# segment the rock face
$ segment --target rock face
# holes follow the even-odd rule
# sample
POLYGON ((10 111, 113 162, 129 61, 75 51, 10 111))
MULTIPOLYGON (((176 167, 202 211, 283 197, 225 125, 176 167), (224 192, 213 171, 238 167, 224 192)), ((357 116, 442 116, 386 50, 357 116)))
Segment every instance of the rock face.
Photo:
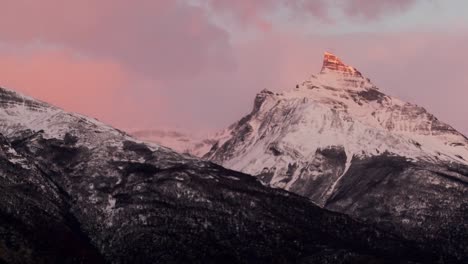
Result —
POLYGON ((448 125, 442 122, 423 108, 384 94, 355 68, 346 65, 333 54, 326 53, 322 70, 317 76, 313 76, 291 91, 276 93, 264 90, 257 95, 252 112, 228 128, 230 136, 220 139, 204 157, 229 168, 257 176, 268 185, 288 190, 309 198, 321 207, 348 214, 363 220, 376 222, 388 229, 417 240, 443 241, 441 248, 462 258, 468 255, 468 139, 448 125))
MULTIPOLYGON (((0 89, 0 263, 430 263, 436 260, 457 261, 457 256, 434 250, 431 244, 414 243, 343 215, 319 208, 306 199, 283 190, 268 188, 251 176, 226 169, 215 164, 179 154, 157 145, 144 143, 93 119, 70 113, 4 89, 0 89)), ((338 149, 321 151, 323 157, 343 156, 338 149)))
POLYGON ((335 55, 325 51, 323 65, 321 72, 321 74, 324 74, 328 72, 336 72, 341 74, 345 76, 359 77, 362 78, 362 74, 357 70, 353 67, 347 65, 342 62, 340 58, 339 58, 335 55))

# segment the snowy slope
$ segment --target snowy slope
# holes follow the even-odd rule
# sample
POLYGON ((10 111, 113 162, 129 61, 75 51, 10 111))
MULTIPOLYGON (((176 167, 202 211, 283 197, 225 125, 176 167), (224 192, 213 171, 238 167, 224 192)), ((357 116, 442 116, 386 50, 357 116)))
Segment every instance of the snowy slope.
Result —
POLYGON ((185 133, 180 131, 176 129, 147 129, 145 130, 136 130, 129 133, 134 137, 148 142, 152 142, 172 149, 180 153, 189 154, 196 157, 201 157, 211 149, 212 145, 217 141, 211 138, 218 138, 215 136, 202 136, 185 133))
MULTIPOLYGON (((98 144, 106 144, 117 147, 122 148, 121 140, 128 140, 139 143, 143 141, 134 138, 130 135, 122 131, 103 123, 96 119, 75 113, 67 112, 61 109, 51 105, 10 90, 0 87, 0 133, 8 138, 12 138, 20 136, 19 134, 35 133, 40 132, 45 138, 52 139, 57 138, 61 139, 68 135, 79 138, 77 145, 98 149, 98 144)), ((146 143, 153 150, 159 150, 175 156, 183 156, 170 149, 155 143, 146 143)))

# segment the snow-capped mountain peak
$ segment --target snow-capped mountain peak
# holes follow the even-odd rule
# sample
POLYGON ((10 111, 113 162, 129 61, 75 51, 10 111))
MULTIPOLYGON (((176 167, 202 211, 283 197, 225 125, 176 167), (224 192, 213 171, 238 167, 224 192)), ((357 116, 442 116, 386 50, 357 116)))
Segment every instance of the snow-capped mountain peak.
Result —
MULTIPOLYGON (((312 163, 321 163, 331 148, 340 159, 341 168, 338 174, 343 176, 352 164, 353 159, 364 159, 385 154, 399 156, 409 160, 437 163, 444 162, 468 165, 468 139, 448 125, 442 122, 423 108, 387 95, 381 92, 355 68, 345 64, 336 56, 330 53, 325 53, 324 64, 320 73, 311 77, 293 90, 277 93, 264 90, 257 95, 252 112, 231 126, 230 138, 220 141, 205 157, 233 169, 256 175, 268 175, 267 182, 271 185, 293 190, 300 180, 304 171, 310 171, 312 163)), ((325 199, 330 196, 338 179, 330 185, 325 199)), ((314 172, 318 178, 323 173, 319 170, 314 172)))
POLYGON ((312 75, 310 79, 306 81, 321 84, 326 86, 337 87, 342 89, 353 90, 361 90, 378 89, 369 79, 364 77, 359 70, 354 67, 345 64, 340 58, 333 54, 325 51, 323 62, 322 70, 316 75, 312 75))
POLYGON ((355 68, 351 66, 349 66, 342 62, 342 60, 335 55, 331 53, 325 51, 324 56, 323 64, 321 72, 323 74, 330 72, 335 72, 351 76, 362 77, 362 74, 355 68))
POLYGON ((448 225, 454 215, 464 216, 466 205, 463 201, 468 192, 468 138, 441 121, 421 107, 384 94, 355 68, 345 64, 335 55, 326 52, 322 70, 291 90, 279 93, 264 90, 257 95, 252 112, 229 127, 229 136, 218 141, 204 157, 232 169, 255 175, 268 185, 288 190, 307 197, 319 205, 329 209, 350 214, 360 218, 386 222, 390 219, 396 222, 399 230, 413 229, 422 234, 429 234, 440 231, 439 226, 448 225), (425 229, 421 223, 427 223, 431 228, 425 229))
MULTIPOLYGON (((330 53, 325 53, 324 64, 321 72, 307 80, 295 89, 281 93, 275 93, 265 90, 257 95, 252 113, 233 126, 232 136, 238 133, 239 125, 248 126, 251 147, 263 148, 263 144, 277 143, 300 153, 305 157, 312 155, 318 149, 337 145, 343 147, 347 154, 348 160, 355 156, 370 156, 388 152, 404 156, 411 159, 440 160, 453 161, 468 164, 468 139, 448 125, 440 121, 421 107, 384 94, 355 68, 344 64, 338 57, 330 53)), ((235 159, 227 161, 227 165, 242 170, 251 166, 245 163, 250 151, 235 159), (243 160, 237 168, 238 159, 243 160)), ((259 158, 251 157, 260 167, 259 158)), ((254 174, 259 171, 247 171, 254 174)), ((275 163, 276 158, 270 162, 275 163)))

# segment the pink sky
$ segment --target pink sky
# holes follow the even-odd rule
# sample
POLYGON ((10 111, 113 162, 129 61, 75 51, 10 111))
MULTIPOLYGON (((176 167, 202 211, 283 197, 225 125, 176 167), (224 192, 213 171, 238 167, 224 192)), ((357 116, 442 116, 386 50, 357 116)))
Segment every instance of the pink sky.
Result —
POLYGON ((210 131, 222 128, 238 119, 250 110, 255 94, 265 88, 276 91, 289 89, 320 69, 323 51, 328 50, 334 52, 374 81, 384 92, 421 105, 461 131, 468 135, 468 108, 465 102, 468 97, 468 33, 466 16, 460 10, 467 10, 466 2, 455 0, 449 5, 443 0, 402 0, 392 1, 352 0, 333 1, 255 0, 188 0, 182 1, 144 0, 131 2, 123 0, 88 0, 67 2, 59 0, 0 0, 0 85, 23 92, 69 110, 90 115, 123 129, 152 128, 174 126, 193 131, 210 131))

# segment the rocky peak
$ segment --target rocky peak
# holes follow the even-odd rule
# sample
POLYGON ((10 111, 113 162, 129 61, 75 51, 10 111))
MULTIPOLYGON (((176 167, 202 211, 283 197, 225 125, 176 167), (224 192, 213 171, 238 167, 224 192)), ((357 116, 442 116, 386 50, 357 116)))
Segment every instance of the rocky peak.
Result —
POLYGON ((342 62, 342 60, 335 55, 331 53, 327 52, 325 52, 324 57, 323 64, 321 72, 323 75, 323 73, 332 72, 341 73, 348 76, 362 77, 362 75, 358 70, 351 66, 349 66, 342 62))
POLYGON ((312 75, 312 79, 308 80, 316 86, 325 86, 332 87, 336 89, 347 90, 357 90, 361 91, 363 90, 378 89, 369 79, 364 77, 357 69, 351 66, 347 65, 339 58, 335 55, 325 51, 322 69, 318 75, 312 75))
POLYGON ((20 105, 26 107, 30 110, 37 110, 41 108, 52 107, 40 101, 31 98, 20 94, 14 91, 6 89, 7 88, 0 87, 0 108, 9 108, 20 105))

